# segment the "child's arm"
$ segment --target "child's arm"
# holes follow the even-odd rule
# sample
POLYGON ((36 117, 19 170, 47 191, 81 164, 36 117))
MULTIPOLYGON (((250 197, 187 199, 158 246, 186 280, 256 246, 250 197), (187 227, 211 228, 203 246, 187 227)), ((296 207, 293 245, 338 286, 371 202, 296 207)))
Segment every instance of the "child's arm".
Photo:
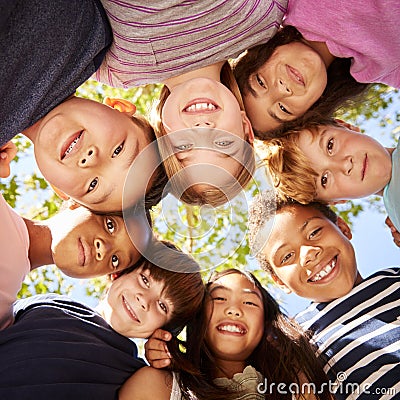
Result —
POLYGON ((385 221, 386 225, 390 228, 393 239, 393 241, 399 248, 400 246, 400 234, 395 227, 389 217, 387 217, 385 221))
POLYGON ((170 372, 149 367, 143 367, 133 374, 123 385, 119 391, 118 400, 153 400, 155 399, 160 400, 169 400, 171 395, 172 385, 172 376, 170 372))
POLYGON ((16 145, 11 141, 3 145, 0 149, 0 178, 5 178, 9 176, 10 174, 10 163, 12 159, 16 156, 17 150, 16 145))
POLYGON ((146 358, 152 367, 157 368, 163 368, 168 366, 171 362, 171 356, 168 350, 166 341, 171 340, 172 336, 169 332, 161 329, 157 329, 151 336, 145 345, 145 354, 146 358))

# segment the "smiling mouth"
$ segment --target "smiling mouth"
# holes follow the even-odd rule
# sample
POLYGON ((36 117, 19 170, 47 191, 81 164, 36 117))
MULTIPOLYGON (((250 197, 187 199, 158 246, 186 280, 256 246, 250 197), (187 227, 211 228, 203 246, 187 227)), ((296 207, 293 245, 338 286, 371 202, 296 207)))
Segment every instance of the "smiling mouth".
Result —
POLYGON ((201 114, 208 113, 212 113, 220 110, 220 107, 214 102, 208 99, 196 99, 187 104, 183 110, 182 111, 186 113, 192 114, 203 113, 201 114))
POLYGON ((300 72, 296 69, 292 67, 289 65, 286 66, 288 73, 288 74, 293 81, 304 86, 305 86, 305 83, 304 78, 300 72))
POLYGON ((60 155, 61 160, 62 160, 70 154, 73 150, 81 138, 83 134, 83 131, 79 131, 72 135, 64 144, 61 150, 60 155))
POLYGON ((363 167, 361 173, 361 180, 364 180, 365 176, 368 163, 368 158, 366 153, 364 160, 363 165, 363 167))
POLYGON ((122 294, 123 305, 131 319, 135 321, 136 322, 140 323, 140 321, 131 307, 123 295, 122 294))
POLYGON ((247 333, 247 330, 241 325, 230 323, 232 324, 227 323, 225 324, 221 324, 217 326, 217 330, 220 332, 236 334, 243 335, 247 333))
POLYGON ((308 279, 308 282, 317 282, 328 276, 335 268, 337 264, 337 256, 335 256, 328 264, 317 273, 312 276, 312 277, 308 279))

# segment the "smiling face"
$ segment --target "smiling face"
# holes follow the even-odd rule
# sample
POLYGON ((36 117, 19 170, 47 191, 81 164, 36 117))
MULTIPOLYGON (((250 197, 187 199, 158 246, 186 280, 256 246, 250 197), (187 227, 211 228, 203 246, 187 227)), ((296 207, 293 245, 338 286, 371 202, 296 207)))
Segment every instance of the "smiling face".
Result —
POLYGON ((171 301, 164 296, 164 283, 153 279, 148 269, 144 269, 140 267, 132 272, 121 276, 113 281, 106 298, 106 309, 103 314, 108 323, 118 332, 126 337, 137 338, 148 338, 156 329, 165 325, 171 318, 174 309, 171 301))
POLYGON ((223 276, 212 283, 209 289, 211 299, 207 306, 207 316, 209 320, 206 335, 206 341, 218 363, 235 362, 244 362, 249 357, 260 341, 264 333, 264 310, 262 296, 258 288, 244 276, 238 273, 234 273, 223 276))
POLYGON ((149 144, 149 140, 143 128, 138 126, 132 119, 133 112, 125 113, 91 100, 74 97, 65 101, 55 108, 35 125, 33 130, 28 130, 27 136, 33 140, 36 160, 40 170, 47 180, 76 201, 96 211, 116 211, 122 209, 122 191, 126 176, 131 165, 137 154, 149 144))
POLYGON ((329 301, 346 295, 361 279, 357 269, 354 250, 349 240, 351 236, 349 227, 340 219, 337 226, 321 213, 313 208, 299 205, 292 205, 277 211, 274 222, 274 227, 262 252, 271 266, 278 284, 282 285, 302 297, 319 302, 329 301))
POLYGON ((152 234, 144 215, 130 218, 129 225, 130 237, 128 234, 123 219, 117 216, 97 215, 82 206, 72 210, 68 209, 59 213, 56 217, 52 218, 51 226, 52 238, 52 252, 54 263, 67 275, 78 278, 86 278, 104 275, 120 271, 131 266, 139 260, 141 256, 139 250, 143 249, 149 242, 152 234), (130 238, 134 239, 134 245, 130 238))
POLYGON ((255 73, 249 77, 250 90, 243 96, 246 112, 255 131, 265 132, 278 127, 284 122, 293 120, 301 116, 320 98, 327 84, 327 77, 326 66, 318 53, 302 42, 294 42, 277 47, 268 61, 255 73))
POLYGON ((361 198, 373 194, 381 192, 391 178, 391 157, 390 152, 374 139, 369 136, 340 127, 328 126, 320 126, 315 134, 307 130, 301 131, 296 140, 297 144, 303 153, 310 161, 312 167, 318 175, 317 180, 317 199, 328 201, 361 198))

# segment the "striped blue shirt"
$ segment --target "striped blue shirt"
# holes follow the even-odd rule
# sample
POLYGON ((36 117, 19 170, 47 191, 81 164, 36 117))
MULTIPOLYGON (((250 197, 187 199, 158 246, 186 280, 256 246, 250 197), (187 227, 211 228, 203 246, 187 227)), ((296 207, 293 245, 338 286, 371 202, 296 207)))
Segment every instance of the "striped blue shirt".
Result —
POLYGON ((312 332, 312 340, 318 347, 317 354, 323 362, 331 383, 335 382, 336 394, 337 399, 389 399, 400 398, 400 268, 395 267, 377 272, 366 279, 345 296, 328 303, 313 303, 304 311, 298 314, 296 318, 303 328, 312 332))

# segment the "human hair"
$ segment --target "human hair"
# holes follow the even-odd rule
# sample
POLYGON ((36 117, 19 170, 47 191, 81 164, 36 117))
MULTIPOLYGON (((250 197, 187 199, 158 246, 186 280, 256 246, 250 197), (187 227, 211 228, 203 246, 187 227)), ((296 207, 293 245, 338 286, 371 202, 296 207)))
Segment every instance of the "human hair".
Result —
MULTIPOLYGON (((184 171, 184 167, 182 163, 176 156, 174 149, 162 122, 162 111, 165 103, 171 92, 165 84, 161 90, 158 103, 155 110, 155 118, 154 125, 157 138, 165 136, 164 140, 159 140, 158 143, 161 157, 163 161, 166 174, 170 180, 170 191, 175 194, 184 202, 191 205, 202 205, 209 204, 213 206, 218 206, 224 204, 240 192, 250 182, 255 170, 255 156, 252 145, 249 141, 249 146, 245 146, 243 160, 238 170, 235 182, 231 182, 221 187, 217 187, 213 185, 202 185, 202 190, 196 189, 196 185, 189 185, 184 171), (172 179, 175 174, 179 174, 177 179, 172 179)), ((239 104, 241 110, 245 110, 240 92, 229 63, 225 62, 221 70, 221 82, 231 90, 239 104)))
POLYGON ((153 239, 146 250, 151 257, 151 260, 144 257, 134 265, 118 273, 117 279, 121 276, 127 274, 140 267, 149 271, 151 276, 155 281, 164 283, 163 295, 171 301, 173 305, 173 309, 171 319, 162 328, 166 330, 172 331, 175 336, 182 330, 188 321, 198 310, 201 307, 205 291, 204 285, 200 273, 200 267, 194 259, 180 250, 173 243, 162 240, 153 239), (174 271, 168 269, 172 264, 174 267, 174 271))
POLYGON ((289 197, 303 204, 309 203, 313 201, 317 198, 317 182, 318 174, 310 164, 309 159, 297 144, 298 136, 307 131, 312 135, 314 139, 319 135, 321 125, 341 126, 333 120, 325 119, 324 120, 309 122, 290 131, 287 136, 266 141, 264 148, 265 152, 264 161, 265 166, 271 177, 275 188, 277 192, 282 198, 289 197))
MULTIPOLYGON (((309 382, 314 383, 317 388, 321 388, 323 383, 327 382, 327 378, 321 366, 314 353, 314 349, 310 344, 307 337, 297 323, 282 313, 278 304, 261 284, 253 274, 235 269, 229 269, 213 274, 206 286, 208 297, 210 286, 220 278, 232 274, 240 274, 252 283, 261 293, 264 312, 264 333, 260 341, 246 361, 246 365, 251 365, 270 383, 285 383, 287 388, 291 383, 297 383, 300 389, 299 373, 303 374, 309 382), (268 335, 272 335, 276 340, 275 344, 268 339, 268 335)), ((216 361, 212 351, 206 341, 206 332, 209 322, 205 306, 203 307, 196 318, 192 320, 187 329, 187 335, 186 352, 187 356, 200 371, 199 376, 193 376, 184 372, 180 372, 179 384, 185 399, 189 399, 189 391, 195 393, 198 399, 233 399, 239 396, 240 392, 233 393, 226 388, 220 389, 220 396, 215 391, 219 389, 213 382, 214 372, 216 368, 216 361), (210 398, 211 391, 215 392, 210 398)), ((277 399, 292 398, 290 393, 285 397, 282 393, 266 393, 266 399, 277 399)), ((327 385, 322 393, 315 393, 316 399, 331 399, 327 385)))
MULTIPOLYGON (((256 137, 261 140, 280 137, 284 136, 288 130, 292 129, 298 125, 316 118, 325 117, 330 117, 340 108, 351 104, 351 102, 360 101, 362 96, 370 86, 369 84, 356 81, 350 72, 351 62, 351 58, 337 58, 337 56, 327 69, 327 84, 320 98, 301 116, 292 121, 285 122, 278 127, 264 132, 256 130, 254 132, 256 137)), ((299 31, 293 26, 288 25, 280 29, 267 43, 255 46, 244 53, 234 62, 234 73, 240 89, 243 95, 253 91, 250 85, 250 77, 255 73, 270 59, 277 47, 294 42, 301 42, 307 44, 299 31)))
POLYGON ((263 231, 263 228, 273 219, 276 214, 289 208, 302 207, 314 209, 322 214, 327 219, 335 224, 337 223, 337 214, 326 204, 317 201, 306 204, 302 204, 290 198, 283 198, 273 190, 268 190, 258 193, 253 199, 249 209, 248 224, 248 240, 251 251, 259 263, 262 269, 274 276, 274 272, 263 251, 262 251, 268 239, 269 232, 263 231))
MULTIPOLYGON (((158 204, 161 200, 163 196, 163 192, 168 180, 163 164, 160 160, 151 178, 152 182, 151 187, 147 191, 144 198, 144 205, 145 209, 150 209, 154 206, 158 204)), ((143 130, 146 136, 150 143, 154 142, 157 139, 154 128, 146 118, 140 115, 133 115, 132 118, 136 126, 143 130)))

